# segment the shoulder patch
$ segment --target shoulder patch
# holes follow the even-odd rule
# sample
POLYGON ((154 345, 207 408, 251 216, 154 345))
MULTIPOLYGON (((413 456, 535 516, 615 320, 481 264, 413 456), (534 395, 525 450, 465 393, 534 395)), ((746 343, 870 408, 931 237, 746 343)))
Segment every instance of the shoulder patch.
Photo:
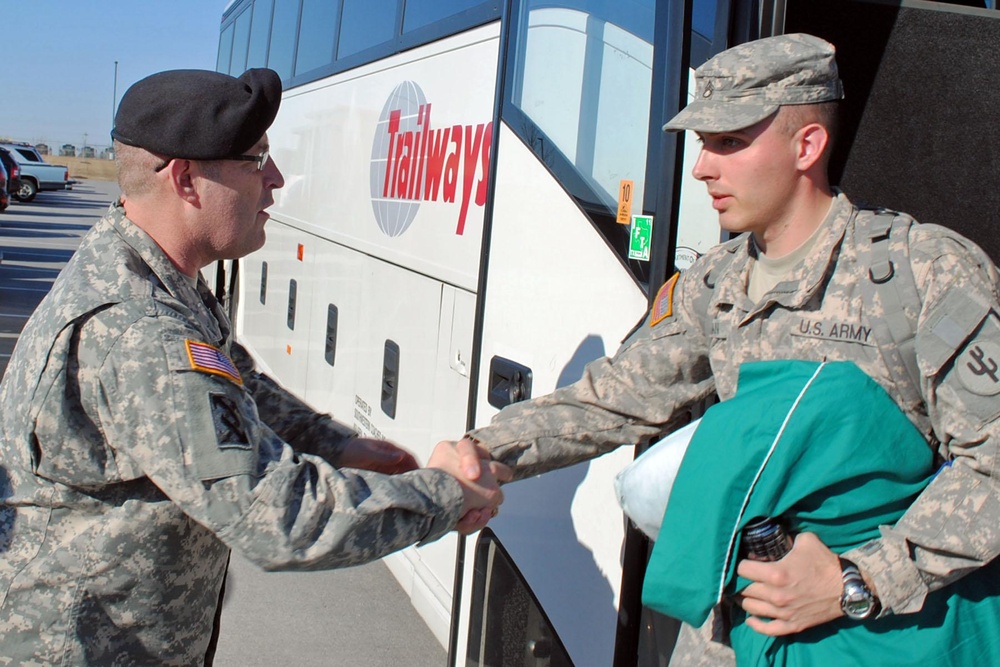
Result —
POLYGON ((243 384, 241 376, 233 363, 223 351, 213 346, 187 338, 185 344, 192 370, 223 376, 239 385, 243 384))
POLYGON ((982 396, 992 396, 1000 393, 1000 374, 997 369, 1000 364, 1000 345, 991 339, 979 342, 974 341, 962 352, 955 365, 961 382, 969 391, 982 396))
POLYGON ((674 291, 680 275, 679 273, 675 273, 669 280, 662 285, 657 294, 654 301, 650 319, 650 326, 654 326, 663 320, 673 315, 673 301, 674 291))

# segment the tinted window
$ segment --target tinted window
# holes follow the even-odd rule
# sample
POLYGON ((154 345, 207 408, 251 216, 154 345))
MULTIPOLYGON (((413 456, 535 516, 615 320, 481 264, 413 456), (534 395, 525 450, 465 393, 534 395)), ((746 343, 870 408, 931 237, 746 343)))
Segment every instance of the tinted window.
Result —
POLYGON ((254 2, 249 47, 246 68, 253 68, 264 67, 267 63, 267 54, 271 15, 273 6, 273 0, 258 0, 254 2))
POLYGON ((17 153, 21 155, 24 159, 30 162, 41 162, 41 159, 34 151, 26 149, 16 148, 17 153))
POLYGON ((339 3, 326 0, 303 0, 301 26, 295 68, 296 75, 332 62, 334 40, 336 35, 338 15, 340 10, 339 3))
POLYGON ((482 4, 482 0, 452 0, 445 2, 438 0, 407 0, 405 4, 403 31, 407 32, 430 24, 436 21, 452 16, 472 7, 482 4))
POLYGON ((717 3, 715 0, 694 0, 692 7, 692 27, 694 31, 712 41, 714 34, 717 3))
POLYGON ((276 0, 273 13, 270 44, 268 53, 267 66, 277 72, 283 80, 291 77, 294 54, 296 32, 298 26, 299 0, 276 0))
POLYGON ((234 28, 232 24, 221 33, 217 61, 216 70, 225 73, 230 73, 231 56, 234 28))
POLYGON ((634 181, 634 202, 643 202, 652 73, 654 0, 620 3, 616 0, 563 2, 559 8, 544 0, 530 0, 527 13, 522 14, 520 32, 527 35, 523 49, 519 49, 512 100, 533 122, 555 148, 576 167, 579 174, 589 183, 606 206, 616 207, 621 179, 634 181))
POLYGON ((228 71, 234 75, 239 75, 247 69, 247 54, 252 14, 250 10, 245 10, 236 20, 233 42, 232 57, 230 66, 228 71))
POLYGON ((396 33, 397 0, 344 0, 341 31, 337 57, 342 58, 358 53, 368 48, 393 39, 396 33))

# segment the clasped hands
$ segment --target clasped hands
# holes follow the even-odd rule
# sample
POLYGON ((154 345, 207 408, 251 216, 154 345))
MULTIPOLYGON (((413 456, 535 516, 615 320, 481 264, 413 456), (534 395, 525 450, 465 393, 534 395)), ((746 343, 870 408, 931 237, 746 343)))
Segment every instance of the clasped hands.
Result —
POLYGON ((427 467, 440 469, 452 475, 462 486, 464 498, 461 517, 455 529, 462 534, 469 534, 483 528, 492 517, 496 516, 503 501, 503 493, 499 486, 499 482, 508 482, 512 480, 512 472, 508 466, 491 460, 489 452, 480 444, 467 438, 457 441, 442 441, 438 443, 428 462, 427 467))
MULTIPOLYGON (((438 444, 427 463, 427 467, 440 469, 454 477, 463 488, 463 504, 456 530, 462 534, 468 534, 482 529, 498 512, 504 497, 498 483, 511 481, 512 473, 509 467, 491 460, 489 452, 481 445, 469 439, 457 441, 443 441, 438 444)), ((388 441, 368 438, 353 438, 342 448, 337 465, 369 470, 386 474, 397 474, 417 469, 419 465, 414 456, 404 449, 388 441)))

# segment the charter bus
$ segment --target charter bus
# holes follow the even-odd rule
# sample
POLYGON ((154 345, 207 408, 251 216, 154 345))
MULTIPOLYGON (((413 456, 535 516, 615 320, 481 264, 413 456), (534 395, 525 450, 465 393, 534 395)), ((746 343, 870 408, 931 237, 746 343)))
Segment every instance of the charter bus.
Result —
MULTIPOLYGON (((927 222, 988 220, 1000 208, 995 120, 1000 24, 995 2, 826 0, 233 0, 222 17, 217 70, 237 75, 252 67, 273 67, 284 80, 283 106, 269 133, 271 153, 286 178, 272 208, 265 247, 235 264, 219 266, 213 279, 230 302, 237 336, 264 369, 316 408, 331 413, 364 435, 394 440, 426 460, 436 441, 457 438, 512 403, 578 380, 586 362, 614 352, 664 281, 722 238, 704 186, 689 175, 699 147, 694 137, 663 133, 660 127, 687 101, 691 69, 725 48, 756 37, 804 30, 835 42, 846 88, 845 129, 834 158, 834 176, 853 196, 909 211, 927 222)), ((384 559, 455 665, 663 665, 673 649, 676 623, 643 610, 638 599, 649 545, 627 524, 614 498, 612 477, 638 453, 625 446, 603 458, 511 485, 500 515, 478 534, 405 550, 384 559)), ((995 254, 996 236, 983 226, 978 240, 995 254)))

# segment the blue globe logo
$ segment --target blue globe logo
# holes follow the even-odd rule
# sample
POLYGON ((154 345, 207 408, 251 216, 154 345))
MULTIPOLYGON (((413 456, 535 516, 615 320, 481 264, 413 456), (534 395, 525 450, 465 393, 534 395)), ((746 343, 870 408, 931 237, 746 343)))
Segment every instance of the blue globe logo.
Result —
POLYGON ((384 234, 390 237, 398 237, 406 231, 414 220, 420 204, 419 200, 407 200, 392 196, 392 186, 386 191, 387 168, 390 162, 390 124, 394 112, 398 112, 398 128, 396 132, 397 138, 406 132, 416 132, 418 128, 418 116, 420 108, 426 104, 426 98, 420 87, 412 81, 404 81, 397 86, 387 100, 381 113, 376 130, 372 149, 370 171, 370 190, 372 206, 377 224, 384 234))

